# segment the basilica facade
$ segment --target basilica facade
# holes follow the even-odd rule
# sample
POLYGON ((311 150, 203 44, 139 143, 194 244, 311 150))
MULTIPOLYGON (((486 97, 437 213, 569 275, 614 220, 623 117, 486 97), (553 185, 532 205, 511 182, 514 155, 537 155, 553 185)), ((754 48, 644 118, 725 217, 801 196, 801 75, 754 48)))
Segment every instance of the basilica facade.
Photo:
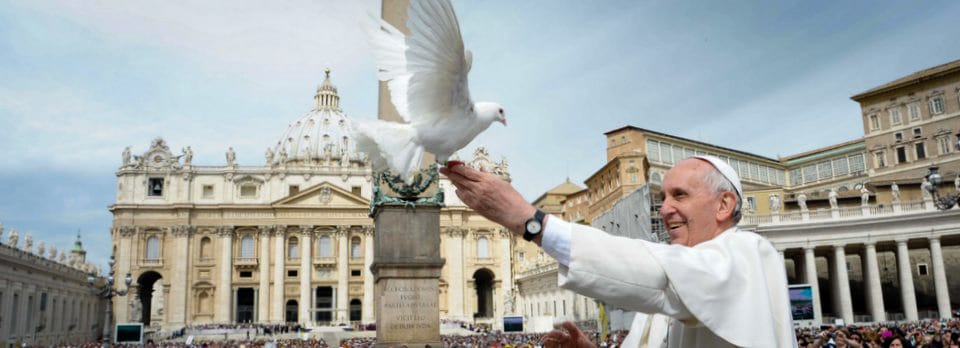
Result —
MULTIPOLYGON (((312 110, 295 120, 263 154, 263 165, 239 165, 233 148, 227 148, 223 165, 193 164, 193 149, 184 145, 178 155, 159 137, 137 156, 128 146, 117 174, 117 197, 113 206, 112 246, 118 274, 131 273, 135 281, 129 297, 115 299, 116 318, 120 321, 141 322, 151 328, 170 329, 209 323, 298 323, 308 326, 374 322, 373 241, 377 232, 369 215, 373 182, 364 154, 357 152, 350 136, 350 119, 342 112, 336 87, 331 83, 328 69, 326 78, 316 91, 312 110)), ((439 289, 441 319, 490 321, 512 310, 514 271, 522 261, 523 249, 534 247, 465 207, 450 193, 441 214, 441 255, 445 260, 439 289)), ((482 146, 465 163, 510 178, 506 160, 494 161, 482 146)), ((450 183, 441 179, 440 185, 452 193, 450 183)))

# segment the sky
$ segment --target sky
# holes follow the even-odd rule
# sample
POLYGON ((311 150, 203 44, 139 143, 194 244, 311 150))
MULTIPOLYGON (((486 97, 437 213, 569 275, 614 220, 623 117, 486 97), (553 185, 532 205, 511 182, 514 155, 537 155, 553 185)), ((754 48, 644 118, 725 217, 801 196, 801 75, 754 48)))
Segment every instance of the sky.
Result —
MULTIPOLYGON (((918 70, 960 59, 960 28, 955 24, 960 2, 935 0, 922 2, 826 1, 454 1, 466 47, 474 53, 469 85, 474 101, 497 101, 505 106, 509 127, 496 123, 460 153, 466 158, 481 144, 497 159, 507 157, 514 186, 530 201, 568 178, 579 185, 605 163, 605 131, 631 125, 770 157, 786 156, 859 138, 864 133, 858 105, 848 97, 918 70)), ((380 14, 380 1, 293 0, 278 2, 235 0, 199 1, 66 1, 0 0, 0 220, 7 229, 29 234, 63 250, 81 233, 90 259, 103 266, 109 255, 110 206, 115 195, 115 176, 123 148, 130 145, 135 155, 146 151, 154 137, 163 137, 174 151, 191 145, 195 164, 223 165, 226 148, 234 147, 240 165, 262 165, 264 152, 292 122, 312 108, 312 97, 328 66, 345 112, 351 118, 376 118, 377 83, 374 62, 362 28, 369 14, 380 14)))

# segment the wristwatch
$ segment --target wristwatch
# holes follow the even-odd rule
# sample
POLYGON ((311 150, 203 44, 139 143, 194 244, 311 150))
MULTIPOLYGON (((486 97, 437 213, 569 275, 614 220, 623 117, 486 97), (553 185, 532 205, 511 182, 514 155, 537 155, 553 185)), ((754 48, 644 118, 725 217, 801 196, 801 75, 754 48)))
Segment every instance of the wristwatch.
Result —
POLYGON ((532 241, 536 236, 542 232, 543 228, 543 221, 545 217, 545 213, 541 210, 537 209, 533 217, 527 220, 524 225, 525 229, 523 236, 523 239, 527 241, 532 241))

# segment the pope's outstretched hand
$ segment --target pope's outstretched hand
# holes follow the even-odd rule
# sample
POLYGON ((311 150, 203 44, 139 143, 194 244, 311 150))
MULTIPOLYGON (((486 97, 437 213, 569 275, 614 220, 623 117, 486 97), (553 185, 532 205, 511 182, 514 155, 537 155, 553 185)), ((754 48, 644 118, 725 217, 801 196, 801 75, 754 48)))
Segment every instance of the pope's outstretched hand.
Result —
POLYGON ((537 210, 525 200, 508 182, 493 174, 475 170, 464 165, 459 165, 451 168, 445 167, 441 168, 440 172, 448 177, 451 182, 456 188, 455 192, 462 202, 483 216, 510 229, 515 233, 522 234, 524 230, 524 224, 537 210))
POLYGON ((596 348, 596 347, 583 332, 578 329, 574 323, 568 321, 561 324, 561 325, 566 332, 556 330, 547 334, 542 338, 543 346, 545 348, 559 348, 563 347, 586 348, 596 348))

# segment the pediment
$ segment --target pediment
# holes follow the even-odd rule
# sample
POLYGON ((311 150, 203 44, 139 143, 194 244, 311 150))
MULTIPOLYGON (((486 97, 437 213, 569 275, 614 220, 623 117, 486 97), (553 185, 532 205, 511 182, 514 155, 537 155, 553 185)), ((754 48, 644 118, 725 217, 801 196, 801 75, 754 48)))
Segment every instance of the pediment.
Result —
POLYGON ((289 207, 332 207, 336 208, 369 207, 369 200, 341 188, 328 182, 323 182, 291 196, 278 200, 271 205, 276 208, 289 207))

